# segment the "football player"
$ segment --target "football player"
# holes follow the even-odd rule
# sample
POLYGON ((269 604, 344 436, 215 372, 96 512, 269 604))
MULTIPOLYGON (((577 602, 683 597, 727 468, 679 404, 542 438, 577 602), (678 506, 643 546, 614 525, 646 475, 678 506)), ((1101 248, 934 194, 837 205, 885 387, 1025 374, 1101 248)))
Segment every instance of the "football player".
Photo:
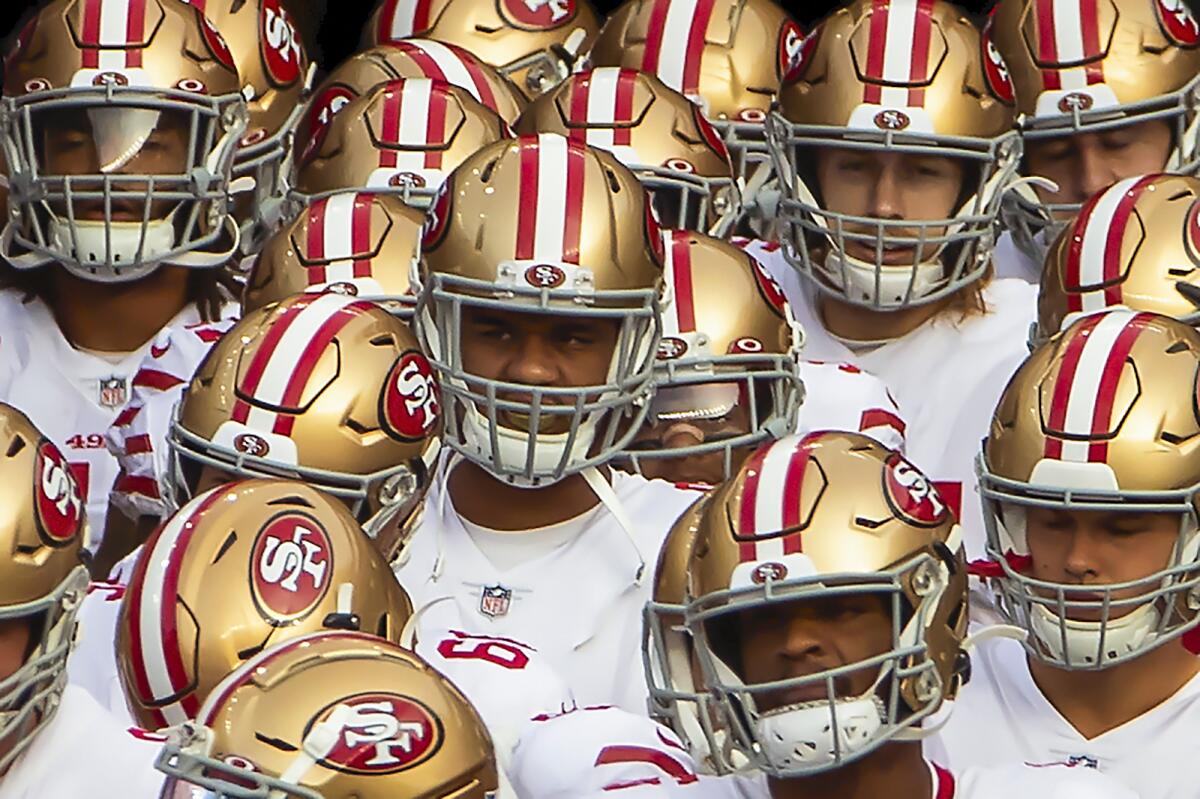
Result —
POLYGON ((693 230, 725 236, 737 216, 741 203, 734 169, 723 141, 695 105, 651 74, 611 66, 577 73, 529 105, 514 127, 519 134, 556 133, 591 146, 609 151, 636 175, 650 194, 659 222, 668 228, 693 230))
POLYGON ((81 561, 86 520, 83 496, 64 455, 17 409, 0 404, 0 474, 6 493, 0 531, 4 554, 0 567, 0 796, 18 798, 88 799, 95 796, 157 797, 162 778, 152 768, 158 746, 146 732, 119 723, 84 689, 66 684, 68 655, 76 635, 76 614, 88 586, 86 570, 81 561))
POLYGON ((425 37, 463 48, 499 70, 530 99, 557 85, 572 72, 591 48, 599 28, 599 18, 587 0, 383 0, 368 22, 362 39, 369 45, 393 43, 414 37, 425 37))
POLYGON ((733 475, 757 445, 793 432, 820 429, 864 430, 894 449, 903 447, 905 425, 881 381, 850 365, 800 361, 803 336, 777 284, 751 256, 729 243, 687 230, 662 231, 666 281, 673 291, 663 319, 664 334, 657 351, 657 385, 647 421, 622 458, 641 474, 670 481, 715 485, 733 475))
POLYGON ((168 799, 247 796, 378 799, 421 797, 425 799, 513 799, 497 767, 492 743, 476 712, 457 689, 437 672, 402 648, 381 639, 349 632, 325 632, 299 637, 260 652, 226 677, 200 708, 195 723, 182 727, 176 741, 164 749, 158 767, 169 776, 163 795, 168 799))
POLYGON ((1015 761, 994 769, 947 769, 924 758, 919 741, 924 720, 956 693, 970 671, 967 649, 967 572, 959 525, 935 487, 903 456, 858 433, 825 432, 787 438, 760 448, 734 479, 717 489, 699 515, 686 562, 687 605, 680 608, 704 694, 708 762, 723 771, 761 771, 757 786, 739 777, 700 781, 698 795, 783 797, 1004 797, 1021 790, 1032 796, 1134 796, 1132 792, 1092 771, 1064 768, 1032 768, 1015 761))
POLYGON ((1200 321, 1200 178, 1170 174, 1155 174, 1124 178, 1093 197, 1059 235, 1046 257, 1039 293, 1037 328, 1032 337, 1035 342, 1044 342, 1081 315, 1119 306, 1165 315, 1194 326, 1200 321))
POLYGON ((1069 8, 1052 0, 1000 0, 985 32, 985 53, 992 69, 1005 71, 1014 86, 1024 146, 1021 174, 1049 180, 1022 182, 1006 197, 1004 217, 1012 235, 1001 238, 996 254, 997 274, 1038 282, 1046 251, 1061 229, 1091 196, 1120 179, 1168 170, 1194 174, 1200 166, 1200 130, 1196 94, 1200 79, 1200 28, 1185 0, 1084 0, 1069 8))
POLYGON ((1200 618, 1190 598, 1200 584, 1198 506, 1200 461, 1192 444, 1200 434, 1195 375, 1200 371, 1200 332, 1169 318, 1122 309, 1085 316, 1033 353, 1005 390, 980 457, 980 486, 985 499, 989 560, 977 569, 992 580, 1002 618, 1028 632, 1025 644, 1004 640, 983 643, 973 658, 973 674, 939 738, 954 767, 1017 761, 1084 765, 1115 777, 1141 795, 1172 799, 1195 795, 1195 785, 1178 766, 1196 751, 1188 731, 1200 708, 1200 664, 1195 630, 1200 618))
POLYGON ((161 328, 220 318, 229 299, 221 269, 238 247, 240 229, 226 210, 233 157, 247 121, 239 78, 224 40, 197 9, 178 0, 147 3, 143 0, 54 0, 30 19, 7 62, 0 130, 10 178, 9 215, 0 242, 7 264, 0 274, 5 290, 0 293, 0 397, 27 412, 63 449, 86 496, 94 543, 103 535, 105 505, 117 468, 104 446, 104 433, 127 401, 133 375, 161 328))
POLYGON ((727 146, 736 174, 743 183, 740 221, 743 231, 757 230, 760 238, 772 240, 778 191, 772 181, 772 166, 766 142, 765 125, 772 100, 791 63, 798 58, 804 35, 799 25, 779 6, 768 0, 628 0, 609 16, 587 57, 594 67, 623 67, 655 74, 665 85, 696 103, 727 146))
POLYGON ((658 227, 638 179, 609 154, 551 133, 490 145, 466 160, 445 182, 426 223, 414 325, 439 379, 446 426, 444 442, 453 456, 443 460, 425 504, 424 517, 397 572, 426 622, 449 629, 476 629, 529 642, 568 681, 582 704, 613 703, 634 712, 645 712, 645 690, 639 667, 641 607, 649 596, 650 568, 668 528, 696 493, 606 468, 639 428, 650 400, 664 289, 658 227))
POLYGON ((1006 76, 981 57, 981 32, 952 3, 918 0, 856 0, 817 25, 783 84, 767 131, 783 193, 779 247, 750 245, 781 285, 806 335, 806 358, 851 363, 879 376, 892 391, 908 424, 908 454, 943 486, 946 500, 963 513, 968 549, 974 556, 983 550, 973 469, 974 446, 1004 385, 1027 352, 1025 342, 1034 314, 1034 288, 1020 280, 990 280, 992 246, 1002 190, 1014 177, 1020 150, 1006 76))

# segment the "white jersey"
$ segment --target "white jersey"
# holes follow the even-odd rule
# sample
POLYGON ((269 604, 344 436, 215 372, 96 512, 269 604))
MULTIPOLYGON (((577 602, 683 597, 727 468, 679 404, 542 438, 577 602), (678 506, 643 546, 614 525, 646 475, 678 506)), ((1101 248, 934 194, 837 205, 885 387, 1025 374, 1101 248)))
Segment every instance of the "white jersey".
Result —
POLYGON ((993 262, 995 266, 995 277, 1000 278, 1017 278, 1036 285, 1040 283, 1042 271, 1042 264, 1031 258, 1018 248, 1010 232, 1005 231, 999 239, 993 252, 993 262))
POLYGON ((838 430, 860 432, 873 438, 891 449, 904 451, 907 424, 896 402, 881 379, 849 363, 832 363, 813 361, 801 361, 800 375, 805 391, 805 397, 798 414, 795 433, 800 434, 823 430, 838 430))
POLYGON ((104 711, 86 691, 67 685, 55 714, 0 780, 0 799, 96 799, 100 797, 119 797, 123 799, 158 799, 164 778, 153 766, 164 739, 137 729, 129 729, 104 711))
POLYGON ((986 766, 1007 762, 1023 762, 1035 765, 1063 763, 1087 766, 1113 778, 1145 797, 1156 799, 1194 799, 1198 793, 1194 776, 1183 764, 1192 763, 1200 752, 1200 675, 1192 679, 1170 698, 1137 718, 1089 740, 1083 737, 1051 704, 1033 681, 1024 649, 1017 640, 995 639, 983 642, 972 653, 972 678, 960 691, 945 726, 928 743, 929 751, 943 757, 954 767, 986 766))
POLYGON ((146 354, 134 377, 132 395, 128 403, 106 432, 106 446, 118 463, 119 472, 109 500, 131 518, 142 516, 164 517, 172 511, 163 501, 162 482, 169 478, 166 442, 176 405, 196 369, 212 347, 238 320, 226 318, 214 323, 170 326, 161 331, 146 354))
MULTIPOLYGON (((1140 799, 1137 794, 1116 782, 1091 770, 1058 764, 1052 767, 1033 767, 1021 764, 1012 764, 989 768, 947 769, 929 762, 932 787, 929 799, 1012 799, 1019 796, 1028 799, 1140 799)), ((693 797, 697 799, 770 799, 771 795, 765 779, 732 776, 701 778, 697 783, 660 794, 664 796, 693 797)))
POLYGON ((520 799, 565 799, 582 796, 654 797, 670 786, 689 786, 698 781, 694 762, 684 746, 672 731, 642 715, 637 715, 609 706, 587 706, 535 718, 526 726, 514 751, 508 776, 520 799))
POLYGON ((989 312, 958 323, 954 318, 939 317, 900 338, 870 349, 855 351, 829 333, 820 321, 815 288, 787 263, 779 247, 755 241, 746 247, 779 283, 805 333, 805 359, 851 363, 881 378, 897 401, 907 423, 907 456, 938 485, 947 502, 953 505, 963 523, 968 558, 983 557, 984 536, 974 465, 995 407, 1008 380, 1028 355, 1027 338, 1036 314, 1036 287, 1019 280, 993 280, 982 292, 989 312))
MULTIPOLYGON (((455 510, 446 490, 447 468, 440 469, 427 496, 422 522, 406 549, 406 558, 396 572, 421 614, 419 638, 426 629, 464 629, 528 642, 566 679, 580 704, 615 704, 633 712, 646 713, 647 690, 642 665, 642 611, 651 594, 654 569, 662 543, 675 520, 700 494, 668 483, 613 471, 612 488, 631 529, 626 530, 606 505, 597 506, 578 535, 544 555, 503 570, 494 565, 477 546, 455 510)), ((537 490, 530 490, 530 502, 537 502, 537 490)))
MULTIPOLYGON (((72 346, 64 337, 49 308, 37 298, 24 303, 20 294, 13 290, 0 291, 0 398, 27 414, 35 425, 62 450, 86 499, 90 532, 87 547, 94 549, 102 537, 109 495, 118 471, 117 462, 105 447, 105 433, 129 400, 139 367, 155 345, 153 339, 133 352, 109 355, 82 351, 72 346)), ((184 325, 201 322, 196 306, 187 305, 170 324, 184 325)))
MULTIPOLYGON (((426 630, 417 642, 415 652, 463 691, 479 712, 492 737, 503 766, 522 726, 535 715, 560 712, 575 705, 575 699, 566 683, 532 647, 515 640, 454 630, 444 631, 426 630)), ((92 583, 77 615, 78 631, 76 642, 68 660, 68 682, 85 690, 125 724, 133 725, 117 671, 115 647, 121 604, 134 566, 142 551, 140 547, 116 565, 108 582, 92 583)))

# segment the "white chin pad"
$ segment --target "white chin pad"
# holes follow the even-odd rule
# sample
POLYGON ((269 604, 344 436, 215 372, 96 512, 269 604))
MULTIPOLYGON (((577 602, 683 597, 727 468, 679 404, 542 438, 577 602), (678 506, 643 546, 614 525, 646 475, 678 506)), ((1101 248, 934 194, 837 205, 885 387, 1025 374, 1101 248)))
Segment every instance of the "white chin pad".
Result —
POLYGON ((836 726, 830 703, 825 701, 810 703, 804 706, 777 711, 757 719, 756 733, 764 755, 772 767, 782 770, 804 769, 832 764, 868 747, 884 724, 878 701, 867 696, 855 699, 836 701, 836 726))

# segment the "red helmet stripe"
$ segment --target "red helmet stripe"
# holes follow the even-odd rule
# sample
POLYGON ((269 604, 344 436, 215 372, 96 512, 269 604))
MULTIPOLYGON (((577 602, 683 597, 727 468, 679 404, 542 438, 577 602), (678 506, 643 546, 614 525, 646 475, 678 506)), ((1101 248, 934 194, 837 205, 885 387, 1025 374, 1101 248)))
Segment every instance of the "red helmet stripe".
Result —
POLYGON ((665 30, 667 15, 670 10, 672 0, 654 0, 649 20, 642 63, 642 70, 654 74, 658 72, 659 59, 663 45, 663 35, 665 30))
MULTIPOLYGON (((932 15, 934 8, 934 0, 919 0, 914 19, 911 61, 909 69, 911 83, 920 83, 928 80, 928 66, 932 33, 932 15)), ((910 106, 923 106, 925 99, 925 88, 910 88, 908 101, 910 106)))
POLYGON ((569 132, 569 138, 573 141, 587 143, 587 124, 589 120, 589 99, 592 79, 596 72, 591 71, 574 76, 570 80, 570 96, 568 112, 569 121, 571 125, 569 132))
MULTIPOLYGON (((447 92, 448 85, 430 85, 426 125, 426 142, 441 144, 446 141, 446 122, 448 101, 447 92)), ((426 151, 424 164, 427 169, 441 169, 443 162, 444 149, 432 147, 426 151)))
MULTIPOLYGON (((306 260, 325 261, 325 222, 327 211, 328 197, 317 200, 310 205, 307 212, 306 260)), ((327 282, 325 263, 307 266, 307 278, 310 285, 323 283, 327 282)))
POLYGON ((714 0, 697 0, 687 39, 681 94, 694 95, 698 93, 699 82, 707 29, 714 7, 714 0))
MULTIPOLYGON (((126 33, 126 39, 128 43, 145 41, 145 34, 144 24, 145 22, 146 0, 128 0, 128 13, 126 33)), ((143 64, 143 49, 139 47, 133 47, 126 51, 126 66, 130 68, 141 68, 143 64)))
MULTIPOLYGON (((359 193, 355 195, 353 205, 351 229, 352 247, 353 254, 369 253, 372 244, 371 213, 373 202, 370 194, 359 193)), ((364 278, 372 276, 372 258, 368 256, 354 259, 353 270, 353 277, 358 278, 364 278)))
MULTIPOLYGON (((620 69, 617 79, 617 87, 614 111, 614 120, 624 122, 631 122, 633 115, 633 104, 637 75, 637 71, 630 69, 620 69)), ((632 127, 621 127, 614 130, 614 145, 622 145, 626 146, 631 145, 632 127)))
POLYGON ((81 55, 83 68, 99 68, 99 52, 98 47, 100 38, 101 18, 103 0, 84 0, 82 30, 80 36, 82 48, 81 55))
MULTIPOLYGON (((1048 424, 1051 431, 1062 431, 1065 425, 1069 400, 1075 376, 1088 335, 1098 324, 1103 317, 1099 314, 1085 318, 1075 329, 1067 343, 1053 391, 1048 424)), ((1062 455, 1062 440, 1056 436, 1047 436, 1045 446, 1045 458, 1060 459, 1062 455)))
MULTIPOLYGON (((805 472, 810 461, 811 453, 807 437, 798 442, 788 462, 783 485, 783 505, 782 509, 783 529, 793 529, 801 524, 801 495, 805 472)), ((802 552, 801 536, 797 533, 784 536, 783 542, 784 554, 792 554, 802 552)))
MULTIPOLYGON (((1138 313, 1131 318, 1117 337, 1106 358, 1095 401, 1092 420, 1092 435, 1103 435, 1110 430, 1113 405, 1120 378, 1132 347, 1148 323, 1154 318, 1154 314, 1138 313)), ((1103 462, 1107 460, 1108 446, 1107 441, 1096 441, 1089 446, 1088 460, 1092 462, 1103 462)))
POLYGON ((562 260, 569 263, 578 264, 580 259, 581 223, 582 223, 587 149, 582 145, 571 141, 566 150, 566 164, 567 170, 565 212, 562 253, 562 260))
MULTIPOLYGON (((404 80, 398 79, 390 82, 385 92, 383 111, 381 139, 389 143, 398 143, 401 139, 401 117, 404 94, 404 80)), ((379 150, 379 167, 396 168, 398 161, 398 153, 393 149, 384 147, 379 150)))
POLYGON ((377 31, 377 39, 381 42, 389 42, 421 34, 429 28, 429 13, 432 0, 387 0, 380 13, 377 31))
POLYGON ((519 146, 519 183, 520 187, 516 250, 515 257, 520 260, 527 260, 533 257, 538 218, 539 153, 540 149, 539 142, 535 136, 521 139, 519 146))
POLYGON ((690 333, 696 331, 693 275, 691 261, 690 235, 687 231, 675 230, 669 232, 670 239, 668 253, 672 279, 673 301, 679 333, 690 333))
POLYGON ((756 525, 758 490, 764 462, 773 444, 760 446, 751 456, 747 464, 743 467, 746 473, 746 478, 744 482, 738 522, 738 533, 740 537, 751 539, 739 542, 739 557, 742 562, 757 560, 757 545, 753 538, 757 531, 756 525))

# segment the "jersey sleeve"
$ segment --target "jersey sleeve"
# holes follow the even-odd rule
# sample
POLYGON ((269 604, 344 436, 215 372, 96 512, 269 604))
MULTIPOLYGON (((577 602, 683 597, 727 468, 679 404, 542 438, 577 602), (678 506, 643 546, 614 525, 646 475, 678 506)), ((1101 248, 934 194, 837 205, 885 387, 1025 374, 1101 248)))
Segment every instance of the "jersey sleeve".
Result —
POLYGON ((164 328, 156 338, 132 381, 132 394, 129 402, 106 433, 106 445, 118 462, 119 472, 109 501, 129 517, 135 519, 141 516, 165 516, 173 510, 164 500, 163 483, 168 477, 167 439, 176 404, 189 380, 214 343, 234 324, 235 320, 227 319, 215 323, 164 328))
POLYGON ((133 726, 133 721, 127 707, 118 675, 114 645, 122 601, 126 586, 120 582, 92 582, 81 605, 77 618, 78 634, 67 663, 68 682, 87 691, 98 704, 127 726, 133 726))
POLYGON ((593 796, 632 797, 659 796, 678 788, 697 785, 698 779, 694 762, 674 733, 649 719, 613 707, 602 706, 578 708, 537 717, 527 725, 514 750, 509 775, 517 795, 525 799, 562 799, 593 796))
POLYGON ((862 433, 875 439, 891 449, 904 451, 907 424, 883 380, 851 364, 802 361, 800 373, 805 390, 805 398, 799 412, 796 432, 802 434, 819 430, 842 430, 862 433))

